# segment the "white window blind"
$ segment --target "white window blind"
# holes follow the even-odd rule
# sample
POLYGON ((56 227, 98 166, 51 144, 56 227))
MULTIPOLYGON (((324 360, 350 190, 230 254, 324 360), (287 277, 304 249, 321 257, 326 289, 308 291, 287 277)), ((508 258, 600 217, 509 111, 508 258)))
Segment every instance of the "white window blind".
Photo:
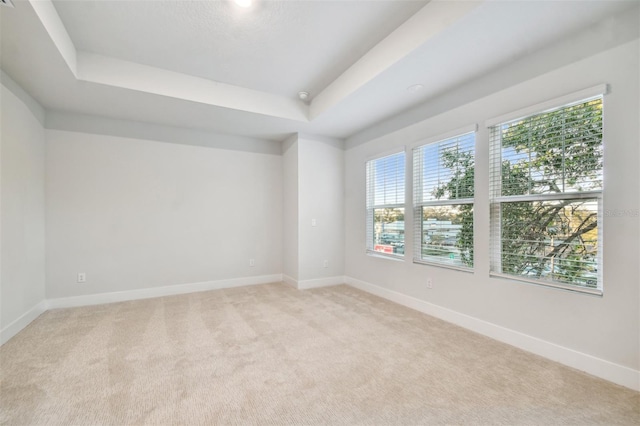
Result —
POLYGON ((603 104, 602 95, 490 127, 491 195, 491 233, 492 247, 491 272, 495 275, 503 275, 552 286, 600 294, 602 289, 602 229, 601 225, 603 177, 603 104))
POLYGON ((366 174, 367 196, 366 202, 367 214, 367 251, 398 256, 404 255, 405 241, 404 216, 405 196, 405 152, 395 154, 371 160, 366 163, 366 174))
POLYGON ((414 232, 415 242, 414 261, 426 262, 465 268, 473 268, 474 245, 473 224, 475 157, 475 133, 471 132, 418 147, 413 150, 414 186, 414 232))

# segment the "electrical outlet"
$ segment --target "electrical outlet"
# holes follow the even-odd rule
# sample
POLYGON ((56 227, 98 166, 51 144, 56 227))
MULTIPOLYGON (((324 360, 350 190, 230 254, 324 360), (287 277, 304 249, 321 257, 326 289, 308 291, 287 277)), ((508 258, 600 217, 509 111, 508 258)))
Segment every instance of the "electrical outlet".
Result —
POLYGON ((311 224, 313 228, 314 227, 317 225, 317 222, 315 218, 311 220, 311 224))
POLYGON ((80 283, 86 283, 86 273, 78 273, 77 278, 77 282, 80 283))
POLYGON ((323 262, 323 266, 324 268, 328 268, 328 260, 324 260, 323 262))
POLYGON ((428 278, 426 281, 426 287, 429 289, 433 289, 433 282, 431 278, 428 278))
POLYGON ((249 266, 251 267, 255 267, 255 259, 249 259, 249 266))

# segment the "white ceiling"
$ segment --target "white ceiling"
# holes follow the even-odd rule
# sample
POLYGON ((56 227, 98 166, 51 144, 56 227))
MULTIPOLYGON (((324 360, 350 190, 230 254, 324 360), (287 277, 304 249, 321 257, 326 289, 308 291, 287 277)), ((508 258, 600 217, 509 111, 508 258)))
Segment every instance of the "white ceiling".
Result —
POLYGON ((471 2, 349 1, 260 1, 253 10, 242 11, 228 1, 122 1, 14 0, 15 8, 1 7, 2 69, 47 109, 278 140, 295 131, 344 138, 406 109, 425 102, 580 31, 587 31, 603 20, 638 5, 636 1, 475 1, 471 2), (299 90, 310 91, 313 99, 308 106, 294 97, 299 90), (425 87, 418 92, 405 90, 418 82, 425 87))
POLYGON ((425 5, 427 1, 303 1, 266 1, 259 3, 256 9, 248 11, 240 9, 229 1, 84 1, 54 0, 55 7, 77 49, 230 84, 293 98, 303 89, 316 95, 354 62, 425 5))

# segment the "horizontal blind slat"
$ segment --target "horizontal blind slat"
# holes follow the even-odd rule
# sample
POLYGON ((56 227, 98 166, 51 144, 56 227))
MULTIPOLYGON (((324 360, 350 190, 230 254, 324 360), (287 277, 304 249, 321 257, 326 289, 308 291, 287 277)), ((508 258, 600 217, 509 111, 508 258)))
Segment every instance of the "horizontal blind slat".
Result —
POLYGON ((463 134, 417 147, 413 150, 414 172, 413 176, 414 194, 414 260, 418 262, 427 262, 454 267, 469 268, 473 266, 473 212, 475 152, 475 132, 463 134))
POLYGON ((549 282, 557 282, 579 288, 601 288, 601 195, 603 183, 602 96, 515 120, 494 125, 489 130, 490 135, 491 253, 491 269, 493 273, 549 282))
POLYGON ((375 252, 392 255, 402 255, 404 251, 404 214, 405 192, 405 153, 401 152, 371 160, 366 163, 367 209, 366 227, 367 241, 366 247, 369 252, 375 252))

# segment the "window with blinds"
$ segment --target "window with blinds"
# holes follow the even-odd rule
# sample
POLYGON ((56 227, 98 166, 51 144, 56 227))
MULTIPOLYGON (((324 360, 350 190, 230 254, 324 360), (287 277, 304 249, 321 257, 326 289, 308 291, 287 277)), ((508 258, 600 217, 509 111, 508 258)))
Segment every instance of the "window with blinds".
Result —
POLYGON ((367 196, 366 200, 367 214, 367 251, 373 253, 400 256, 404 256, 405 242, 404 212, 405 204, 405 152, 395 154, 371 160, 366 163, 366 184, 367 196))
POLYGON ((603 100, 601 95, 523 118, 490 126, 491 196, 491 231, 492 247, 491 272, 495 275, 503 275, 552 286, 599 294, 602 289, 602 228, 601 224, 603 177, 603 100))
POLYGON ((439 264, 462 268, 472 268, 474 261, 474 219, 475 132, 472 132, 418 147, 413 150, 414 188, 414 232, 415 242, 414 261, 439 264))

